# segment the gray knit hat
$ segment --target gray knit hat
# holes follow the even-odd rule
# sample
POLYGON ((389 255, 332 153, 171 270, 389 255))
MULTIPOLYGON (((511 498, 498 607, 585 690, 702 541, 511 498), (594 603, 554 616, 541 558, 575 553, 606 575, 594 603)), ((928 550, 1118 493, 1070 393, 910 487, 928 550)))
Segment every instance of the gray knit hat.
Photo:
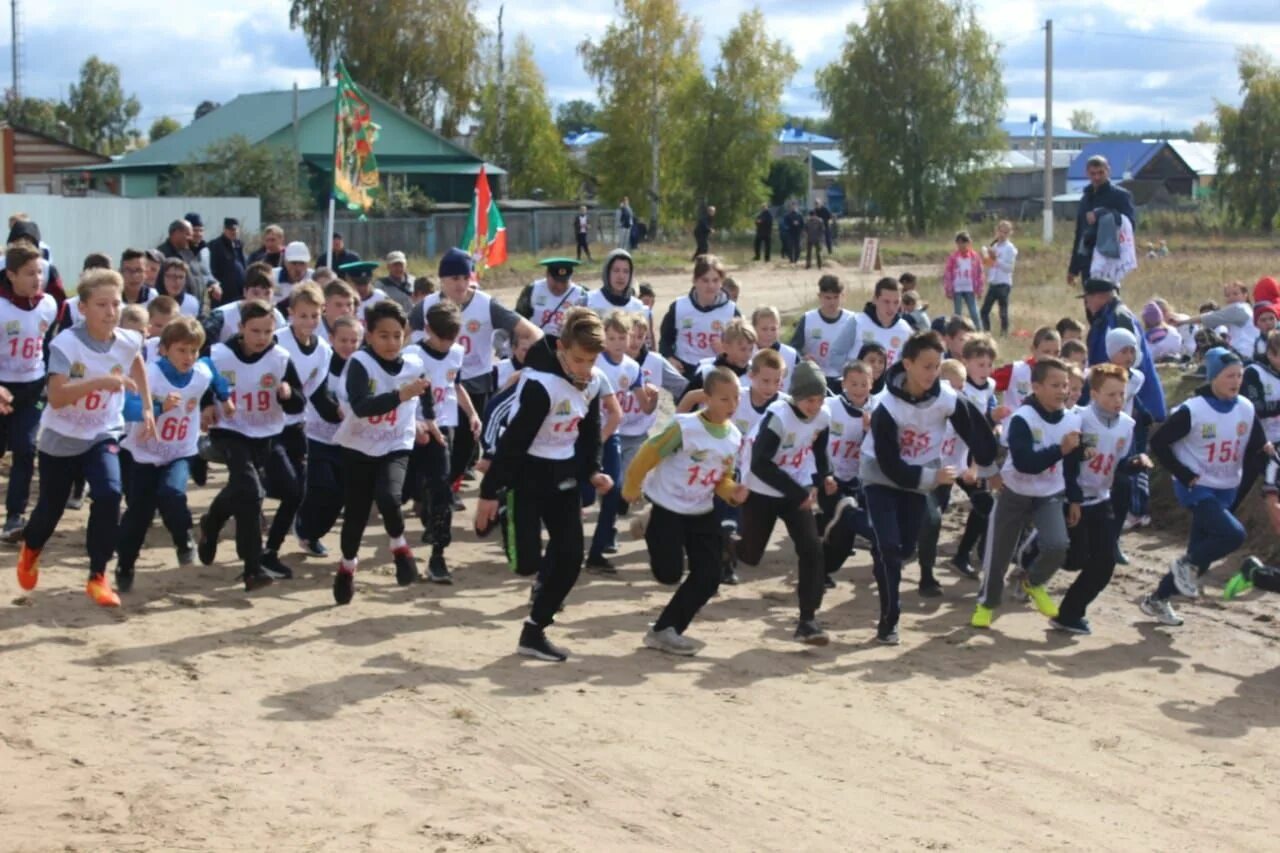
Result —
POLYGON ((821 369, 815 363, 805 360, 799 360, 796 365, 789 387, 790 396, 794 399, 800 399, 818 396, 825 396, 827 391, 827 385, 825 377, 821 369))

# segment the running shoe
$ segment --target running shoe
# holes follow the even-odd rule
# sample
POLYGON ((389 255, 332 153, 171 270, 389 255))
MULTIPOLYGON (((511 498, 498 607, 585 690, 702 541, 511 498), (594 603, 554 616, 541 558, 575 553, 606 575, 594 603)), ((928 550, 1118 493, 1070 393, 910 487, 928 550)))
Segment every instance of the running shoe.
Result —
POLYGON ((732 566, 726 565, 722 567, 721 583, 728 585, 738 585, 740 582, 740 578, 732 566))
POLYGON ((882 645, 895 646, 900 645, 901 641, 897 628, 886 631, 877 632, 876 642, 882 645))
POLYGON ((1054 629, 1071 634, 1084 636, 1091 635, 1091 628, 1087 619, 1083 617, 1076 620, 1067 620, 1060 616, 1055 618, 1050 619, 1050 624, 1054 629))
POLYGON ((118 566, 115 571, 116 587, 119 593, 127 594, 132 591, 135 575, 135 569, 131 567, 118 566))
POLYGON ((1140 599, 1139 606, 1140 610, 1147 616, 1155 619, 1164 625, 1175 627, 1183 625, 1184 621, 1177 613, 1167 599, 1160 599, 1150 594, 1140 599))
POLYGON ((1230 600, 1252 589, 1254 585, 1252 579, 1254 571, 1263 567, 1262 562, 1254 557, 1249 557, 1244 562, 1237 573, 1228 580, 1223 591, 1223 600, 1230 600))
POLYGON ((837 588, 837 583, 832 574, 829 573, 824 575, 824 588, 829 590, 837 588))
POLYGON ((198 557, 201 563, 206 566, 211 565, 216 558, 217 544, 217 537, 209 531, 208 520, 208 515, 204 514, 200 519, 198 525, 199 536, 197 544, 198 557))
POLYGON ((30 591, 35 589, 38 584, 40 551, 29 547, 24 542, 20 551, 17 564, 17 577, 19 585, 23 590, 30 591))
POLYGON ((927 598, 934 598, 943 596, 943 590, 941 584, 935 579, 927 579, 921 581, 918 588, 919 596, 927 598))
POLYGON ((335 576, 333 586, 333 593, 336 604, 341 605, 349 604, 354 596, 354 571, 349 568, 340 566, 335 576))
POLYGON ((433 583, 445 585, 451 585, 453 582, 453 578, 448 568, 443 554, 433 554, 429 559, 427 580, 433 583))
POLYGON ((1171 564, 1170 569, 1174 584, 1180 594, 1192 598, 1199 596, 1198 578, 1199 574, 1197 567, 1184 556, 1176 558, 1171 564))
POLYGON ((401 586, 408 586, 419 579, 419 571, 412 551, 407 547, 393 549, 393 558, 397 584, 401 586))
POLYGON ((185 538, 184 542, 176 546, 177 560, 179 567, 186 567, 191 565, 195 562, 196 556, 196 545, 189 532, 185 538))
POLYGON ((1123 523, 1122 528, 1123 531, 1127 532, 1142 526, 1142 518, 1132 513, 1128 513, 1123 523))
POLYGON ((1033 586, 1025 579, 1022 583, 1022 588, 1028 598, 1040 613, 1052 620, 1058 616, 1058 608, 1046 589, 1043 585, 1033 586))
POLYGON ((955 555, 948 563, 957 573, 968 579, 976 580, 980 578, 979 574, 970 564, 968 558, 960 555, 955 555))
POLYGON ((590 573, 613 576, 617 575, 618 571, 615 565, 602 555, 589 555, 585 562, 585 567, 590 573))
POLYGON ((119 597, 111 588, 104 574, 96 574, 91 577, 86 585, 86 594, 97 604, 102 607, 119 607, 121 603, 119 597))
POLYGON ((273 578, 260 568, 257 568, 252 571, 246 571, 243 576, 243 581, 246 592, 252 592, 271 585, 273 582, 273 578))
POLYGON ((326 558, 329 554, 327 549, 319 539, 312 539, 298 538, 299 545, 306 556, 321 558, 326 558))
POLYGON ((825 646, 829 644, 830 638, 817 622, 816 620, 807 620, 799 622, 794 635, 795 641, 814 646, 825 646))
POLYGON ((970 622, 971 627, 978 629, 989 629, 994 619, 994 609, 978 603, 970 622))
POLYGON ((261 556, 261 570, 273 580, 288 579, 293 579, 293 570, 281 561, 275 551, 264 551, 261 556))
POLYGON ((523 626, 517 650, 518 654, 540 660, 552 662, 565 662, 569 656, 567 650, 554 645, 546 638, 544 630, 540 627, 526 622, 523 626))
POLYGON ((25 518, 21 515, 8 517, 4 525, 0 538, 5 542, 12 544, 16 544, 21 541, 25 530, 26 522, 25 518))
POLYGON ((644 636, 643 643, 646 647, 670 654, 681 656, 694 656, 698 650, 698 644, 691 640, 685 638, 672 627, 668 627, 656 632, 652 627, 644 636))

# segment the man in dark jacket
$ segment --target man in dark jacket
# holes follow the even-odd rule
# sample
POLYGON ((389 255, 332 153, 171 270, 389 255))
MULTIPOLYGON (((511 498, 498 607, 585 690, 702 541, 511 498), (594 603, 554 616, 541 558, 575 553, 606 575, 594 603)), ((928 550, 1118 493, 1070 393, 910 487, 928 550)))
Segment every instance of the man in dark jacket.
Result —
POLYGON ((391 251, 384 260, 389 274, 379 279, 376 285, 377 289, 381 289, 388 299, 397 303, 404 309, 407 316, 413 306, 414 277, 407 272, 407 257, 403 251, 391 251))
POLYGON ((1067 281, 1069 285, 1075 285, 1077 277, 1088 278, 1090 270, 1094 244, 1096 240, 1097 209, 1109 209, 1128 217, 1136 232, 1138 222, 1132 196, 1129 191, 1110 181, 1110 167, 1105 157, 1096 155, 1089 158, 1085 167, 1091 184, 1084 189, 1077 212, 1075 234, 1072 245, 1067 281))
POLYGON ((242 243, 239 238, 239 224, 236 218, 229 217, 224 219, 224 227, 221 235, 208 243, 210 274, 221 284, 222 294, 219 304, 239 301, 243 298, 245 275, 247 267, 247 262, 242 243))
POLYGON ((273 224, 267 226, 262 233, 262 245, 248 256, 247 263, 263 262, 272 267, 279 267, 283 262, 283 251, 285 244, 285 236, 282 228, 278 225, 273 224))
POLYGON ((337 273, 344 265, 361 261, 360 256, 346 248, 342 233, 334 232, 331 250, 320 255, 317 261, 317 267, 327 267, 337 273))
POLYGON ((805 217, 798 211, 796 201, 791 201, 787 212, 783 218, 783 223, 786 235, 785 240, 784 253, 792 264, 797 263, 800 253, 800 248, 804 233, 805 217))
POLYGON ((823 201, 817 201, 815 208, 815 213, 822 222, 823 226, 823 235, 826 249, 829 256, 832 251, 832 229, 831 224, 834 217, 823 201))
POLYGON ((697 256, 709 254, 709 239, 712 231, 714 217, 716 210, 714 206, 708 205, 699 217, 694 230, 695 244, 695 251, 692 259, 696 260, 697 256))
POLYGON ((763 245, 764 260, 769 262, 771 255, 773 216, 767 204, 762 206, 755 219, 754 260, 761 261, 761 249, 763 245))

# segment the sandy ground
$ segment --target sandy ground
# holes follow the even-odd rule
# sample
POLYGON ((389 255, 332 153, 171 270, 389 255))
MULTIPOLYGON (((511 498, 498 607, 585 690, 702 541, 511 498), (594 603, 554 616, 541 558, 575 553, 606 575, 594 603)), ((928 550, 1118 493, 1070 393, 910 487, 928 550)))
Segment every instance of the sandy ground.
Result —
MULTIPOLYGON (((300 576, 248 597, 235 582, 234 545, 225 538, 214 566, 176 569, 166 533, 155 527, 124 609, 101 612, 83 596, 82 511, 68 513, 46 554, 40 589, 23 596, 9 568, 0 579, 0 843, 1 850, 660 850, 1037 849, 1164 850, 1208 845, 1221 850, 1275 850, 1273 786, 1280 760, 1272 735, 1280 719, 1280 639, 1272 601, 1257 596, 1226 605, 1208 597, 1185 607, 1186 627, 1168 630, 1145 623, 1133 604, 1177 547, 1170 534, 1142 532, 1125 539, 1132 561, 1093 609, 1095 636, 1078 641, 1046 631, 1045 621, 1023 605, 1009 604, 988 635, 966 628, 977 584, 944 572, 945 598, 920 600, 909 566, 901 648, 873 644, 876 598, 865 550, 848 562, 822 613, 835 642, 818 651, 791 643, 796 598, 786 576, 792 553, 779 535, 764 564, 712 602, 689 632, 709 644, 699 658, 673 659, 640 647, 641 635, 667 598, 649 574, 640 544, 623 535, 617 580, 584 575, 552 635, 574 652, 567 665, 534 663, 512 655, 529 585, 504 570, 495 541, 477 542, 459 518, 454 587, 395 586, 380 529, 368 537, 355 603, 336 609, 330 594, 331 563, 285 554, 300 576)), ((811 285, 812 277, 775 275, 771 293, 811 285)), ((959 517, 954 509, 941 550, 949 555, 959 517)), ((194 507, 207 506, 212 489, 193 490, 194 507)))

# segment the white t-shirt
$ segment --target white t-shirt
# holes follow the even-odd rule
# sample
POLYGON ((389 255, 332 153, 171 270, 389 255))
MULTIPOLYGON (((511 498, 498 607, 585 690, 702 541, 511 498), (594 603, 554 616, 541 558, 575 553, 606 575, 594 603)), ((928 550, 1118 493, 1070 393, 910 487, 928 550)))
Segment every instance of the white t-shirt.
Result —
MULTIPOLYGON (((219 334, 219 339, 216 343, 225 343, 239 333, 241 325, 241 302, 233 302, 218 308, 214 311, 222 316, 223 322, 219 334)), ((278 310, 273 308, 273 314, 276 331, 285 328, 287 323, 284 317, 278 310)))

